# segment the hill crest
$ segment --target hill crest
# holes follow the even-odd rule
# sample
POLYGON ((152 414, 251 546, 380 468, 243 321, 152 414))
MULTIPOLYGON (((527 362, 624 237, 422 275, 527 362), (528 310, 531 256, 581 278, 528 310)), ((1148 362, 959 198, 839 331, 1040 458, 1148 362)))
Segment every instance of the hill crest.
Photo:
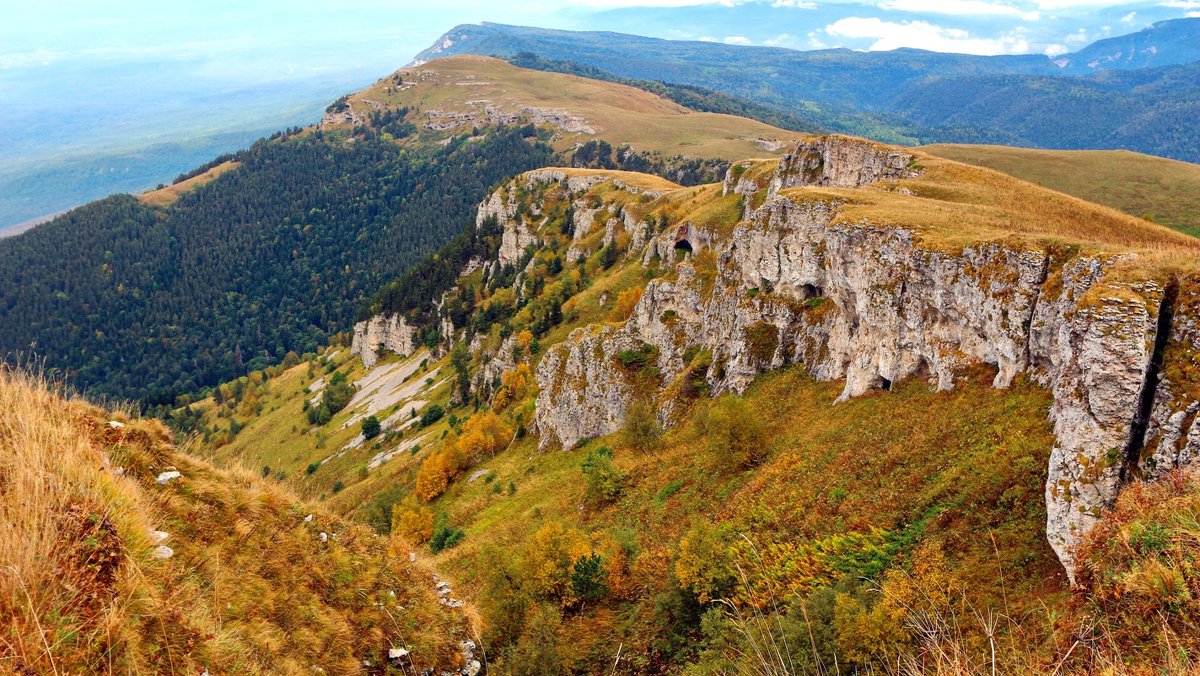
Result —
POLYGON ((518 68, 500 59, 474 55, 454 55, 407 67, 346 99, 347 111, 328 112, 322 126, 327 128, 363 120, 374 111, 408 109, 415 115, 421 128, 434 132, 468 133, 476 125, 526 122, 554 129, 553 145, 561 151, 594 139, 668 156, 733 159, 764 153, 773 154, 803 135, 731 115, 697 112, 638 88, 569 75, 518 68))

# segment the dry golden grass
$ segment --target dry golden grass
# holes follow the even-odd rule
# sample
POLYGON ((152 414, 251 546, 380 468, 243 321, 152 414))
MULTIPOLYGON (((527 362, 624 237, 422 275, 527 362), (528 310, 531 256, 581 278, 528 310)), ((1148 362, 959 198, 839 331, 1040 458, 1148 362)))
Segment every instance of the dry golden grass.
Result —
POLYGON ((913 230, 924 247, 953 252, 971 244, 1000 240, 1011 246, 1041 248, 1051 244, 1077 247, 1081 253, 1104 255, 1131 253, 1139 255, 1119 262, 1112 280, 1154 277, 1194 271, 1200 250, 1200 240, 1173 230, 1111 209, 1021 181, 996 171, 917 154, 921 174, 914 179, 878 183, 859 189, 804 187, 786 189, 783 194, 796 201, 835 201, 841 204, 835 223, 864 223, 880 227, 901 227, 913 230))
MULTIPOLYGON (((115 560, 123 555, 120 544, 114 541, 114 528, 131 533, 149 533, 149 527, 137 517, 141 510, 134 492, 110 472, 103 472, 103 457, 79 428, 93 411, 79 404, 67 405, 50 392, 45 381, 0 370, 0 618, 4 618, 2 664, 16 672, 60 672, 60 663, 72 661, 63 642, 71 633, 86 628, 91 634, 111 631, 112 618, 111 603, 125 601, 117 596, 115 560), (90 552, 80 551, 69 535, 83 536, 96 543, 90 552)), ((145 539, 127 543, 128 548, 145 549, 145 539)))
MULTIPOLYGON (((483 104, 468 105, 482 100, 504 113, 520 113, 524 106, 565 111, 585 119, 597 134, 593 136, 582 132, 559 132, 554 143, 560 149, 597 137, 615 145, 628 143, 638 150, 657 151, 669 156, 680 154, 695 157, 717 157, 732 160, 763 154, 765 149, 754 141, 759 138, 798 139, 803 135, 737 116, 696 112, 660 97, 632 87, 569 75, 522 69, 495 58, 465 55, 439 59, 397 72, 406 84, 398 90, 387 77, 349 100, 356 111, 368 113, 373 109, 372 101, 393 106, 408 106, 425 112, 433 109, 458 112, 482 111, 483 104)), ((418 124, 425 119, 418 113, 418 124)))
POLYGON ((944 158, 994 169, 1027 181, 1090 201, 1112 207, 1134 216, 1146 218, 1195 236, 1200 236, 1200 165, 1123 150, 1064 151, 978 145, 939 144, 920 147, 921 151, 944 158))
POLYGON ((408 545, 314 511, 281 488, 242 471, 220 471, 177 451, 162 424, 117 413, 114 426, 106 412, 82 402, 69 402, 49 391, 47 381, 21 373, 0 370, 0 672, 33 673, 296 673, 320 668, 329 673, 359 673, 365 660, 380 666, 388 647, 410 646, 414 668, 450 668, 461 662, 456 643, 469 635, 463 615, 446 610, 437 602, 427 570, 407 562, 408 545), (169 533, 164 544, 174 550, 169 558, 155 557, 154 529, 169 533), (174 468, 183 475, 160 486, 155 477, 174 468))
POLYGON ((201 174, 161 189, 146 192, 138 196, 139 200, 144 203, 162 207, 168 206, 174 202, 182 195, 206 184, 214 180, 223 174, 239 166, 240 162, 232 161, 226 161, 201 174))

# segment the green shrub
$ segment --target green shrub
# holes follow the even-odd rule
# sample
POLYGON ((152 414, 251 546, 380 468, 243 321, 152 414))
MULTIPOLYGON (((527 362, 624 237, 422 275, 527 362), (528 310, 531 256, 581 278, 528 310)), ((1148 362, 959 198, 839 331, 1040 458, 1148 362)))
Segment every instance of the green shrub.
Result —
POLYGON ((638 350, 623 350, 617 354, 617 359, 624 368, 631 370, 641 370, 652 364, 656 361, 656 348, 644 342, 638 350))
POLYGON ((440 405, 432 404, 422 413, 420 423, 422 427, 427 427, 434 424, 440 420, 444 414, 444 410, 440 405))
POLYGON ((602 557, 598 554, 594 553, 581 557, 575 561, 571 574, 571 586, 576 600, 580 603, 597 600, 603 597, 607 592, 607 587, 602 557))
POLYGON ((721 399, 709 409, 706 420, 705 429, 708 446, 713 461, 717 466, 732 470, 749 468, 758 464, 767 456, 768 446, 765 425, 760 416, 741 397, 729 396, 721 399))
POLYGON ((1139 554, 1146 555, 1155 554, 1167 549, 1170 543, 1168 531, 1160 524, 1152 523, 1150 524, 1136 524, 1131 528, 1130 543, 1139 554))
POLYGON ((678 479, 671 482, 657 493, 654 499, 660 503, 665 502, 665 501, 680 490, 684 483, 684 479, 678 479))
POLYGON ((431 551, 435 554, 455 546, 466 536, 462 530, 443 524, 434 531, 430 544, 431 551))
POLYGON ((347 381, 345 373, 339 372, 333 375, 322 393, 321 405, 327 408, 331 415, 341 411, 349 403, 355 392, 354 386, 347 381))
POLYGON ((380 434, 381 430, 381 425, 376 416, 372 415, 365 418, 362 422, 362 432, 364 439, 369 440, 374 438, 380 434))
POLYGON ((308 422, 313 425, 322 426, 328 423, 332 417, 332 413, 328 407, 323 403, 319 405, 308 409, 306 415, 308 422))
POLYGON ((600 447, 590 453, 585 460, 581 469, 584 478, 585 488, 585 497, 589 502, 598 503, 612 501, 620 494, 624 477, 620 470, 616 468, 612 461, 612 451, 606 447, 600 447))

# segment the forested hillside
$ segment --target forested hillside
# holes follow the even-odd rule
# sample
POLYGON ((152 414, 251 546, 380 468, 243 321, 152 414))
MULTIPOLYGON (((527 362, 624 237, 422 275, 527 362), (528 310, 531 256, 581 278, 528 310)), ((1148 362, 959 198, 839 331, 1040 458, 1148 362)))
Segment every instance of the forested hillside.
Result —
POLYGON ((45 360, 48 368, 65 373, 76 386, 94 393, 159 403, 281 360, 290 351, 305 352, 325 343, 330 334, 347 329, 361 301, 473 221, 474 207, 490 185, 517 172, 551 163, 550 148, 537 142, 530 127, 499 128, 469 143, 461 136, 435 152, 394 144, 376 134, 359 134, 353 142, 318 132, 258 143, 238 156, 241 166, 162 209, 123 194, 84 206, 20 236, 0 242, 0 349, 12 358, 23 352, 45 360))
MULTIPOLYGON (((90 394, 130 398, 149 405, 173 403, 179 394, 193 393, 327 344, 331 335, 349 329, 357 309, 419 260, 474 224, 474 210, 493 184, 518 173, 567 159, 594 166, 619 165, 641 171, 661 173, 688 184, 718 180, 735 156, 779 154, 790 131, 745 118, 694 111, 651 93, 613 83, 517 68, 498 60, 462 56, 383 78, 365 91, 334 101, 320 127, 283 131, 242 152, 221 156, 181 176, 175 185, 134 198, 123 194, 90 204, 0 244, 0 349, 8 361, 44 360, 45 367, 90 394)), ((416 273, 421 291, 443 284, 446 270, 434 265, 416 273)), ((467 236, 462 253, 476 246, 467 236)))
POLYGON ((1104 71, 1085 78, 1072 78, 1020 75, 998 75, 931 79, 910 85, 891 102, 889 110, 929 130, 919 133, 929 142, 991 143, 1057 149, 1105 149, 1124 148, 1192 162, 1200 161, 1200 141, 1195 134, 1195 120, 1200 119, 1200 62, 1187 65, 1141 70, 1104 71))

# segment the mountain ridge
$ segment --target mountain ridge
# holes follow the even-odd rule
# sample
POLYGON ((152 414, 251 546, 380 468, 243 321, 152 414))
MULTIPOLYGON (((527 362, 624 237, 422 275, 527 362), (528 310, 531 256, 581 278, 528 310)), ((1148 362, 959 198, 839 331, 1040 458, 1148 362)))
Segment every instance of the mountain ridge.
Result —
MULTIPOLYGON (((1196 55, 1186 40, 1173 58, 1166 56, 1126 69, 1065 68, 1040 55, 983 57, 902 49, 889 52, 854 52, 844 49, 807 52, 775 48, 664 40, 630 35, 547 30, 497 24, 457 26, 415 60, 460 53, 476 53, 510 58, 527 51, 547 59, 571 61, 629 78, 695 85, 766 104, 819 111, 822 126, 833 131, 911 145, 939 142, 1024 144, 1065 149, 1103 149, 1117 146, 1187 161, 1200 161, 1200 147, 1181 129, 1186 128, 1195 104, 1194 78, 1196 55), (975 92, 973 98, 991 96, 1017 112, 1006 119, 991 115, 986 107, 956 124, 957 108, 938 103, 945 92, 975 92), (904 100, 930 110, 926 115, 909 116, 904 100), (1137 82, 1138 73, 1158 73, 1156 82, 1137 82), (1091 99, 1077 95, 1080 89, 1095 92, 1091 99), (1042 82, 1055 86, 1058 91, 1046 92, 1042 82)), ((1165 21, 1166 27, 1185 35, 1200 35, 1200 18, 1165 21)))

